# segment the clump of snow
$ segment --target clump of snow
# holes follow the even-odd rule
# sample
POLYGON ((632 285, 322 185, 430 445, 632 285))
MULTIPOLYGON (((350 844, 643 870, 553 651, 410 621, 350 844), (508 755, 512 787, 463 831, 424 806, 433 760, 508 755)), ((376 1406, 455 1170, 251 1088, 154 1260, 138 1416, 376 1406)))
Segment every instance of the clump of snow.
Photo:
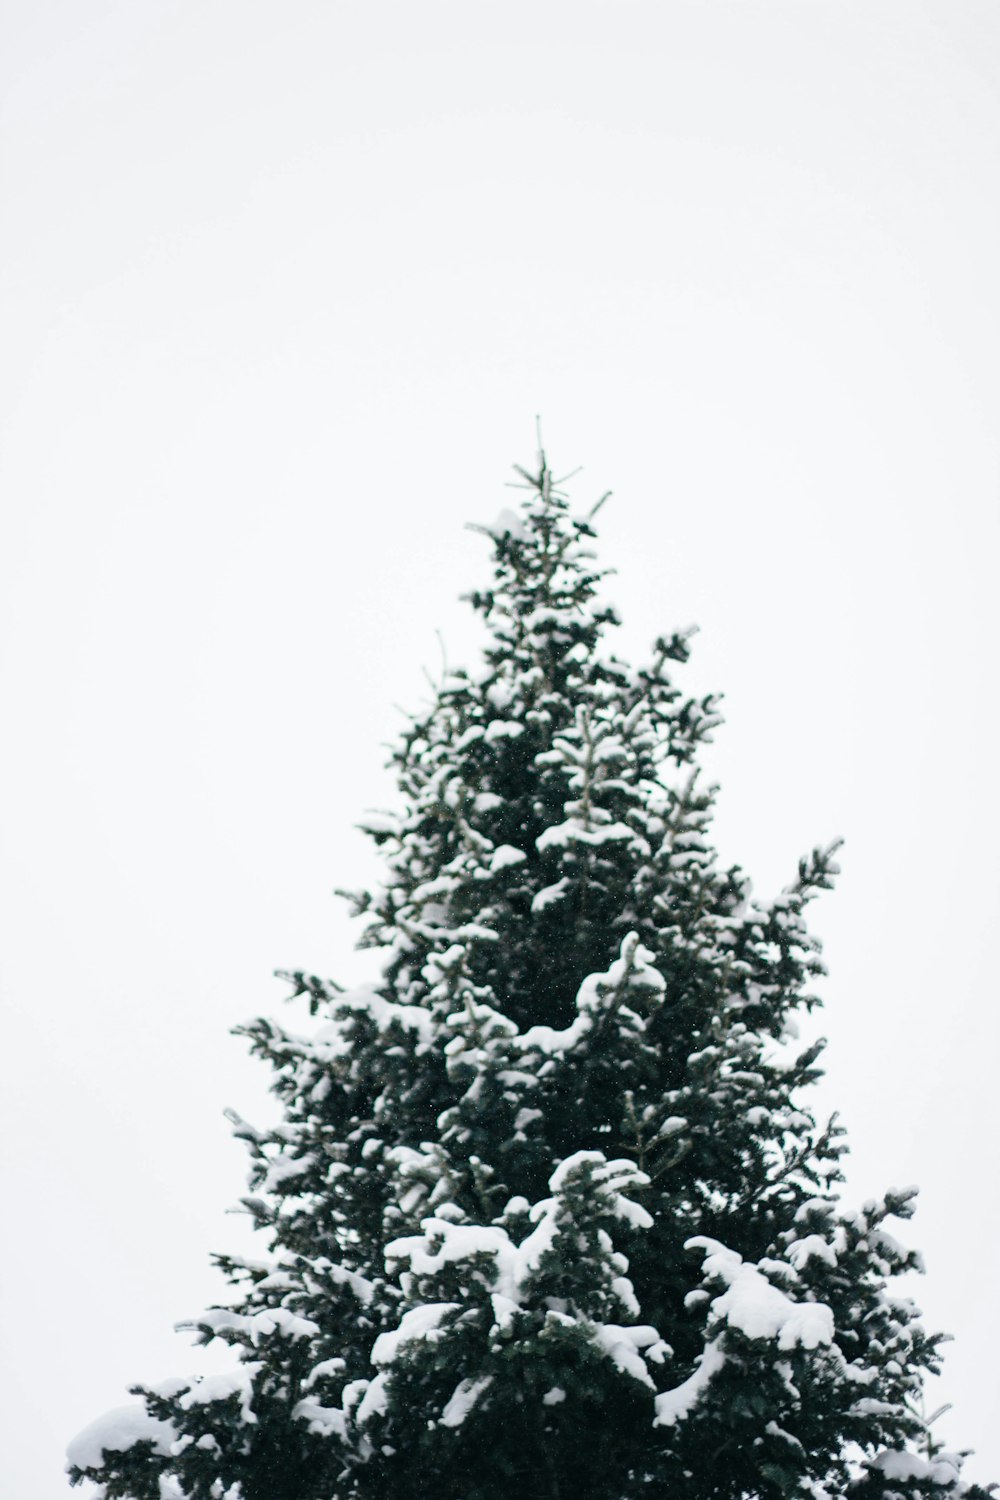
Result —
POLYGON ((670 1426, 687 1417, 709 1387, 712 1379, 725 1364, 725 1355, 714 1341, 706 1347, 694 1372, 680 1385, 657 1396, 654 1403, 656 1413, 654 1426, 670 1426))
POLYGON ((805 1201, 799 1206, 794 1215, 794 1222, 803 1222, 811 1217, 818 1216, 829 1219, 835 1213, 835 1204, 830 1200, 818 1198, 812 1198, 805 1201))
POLYGON ((540 912, 563 899, 569 889, 570 883, 567 877, 563 877, 557 882, 539 890, 532 899, 531 910, 534 913, 540 912))
POLYGON ((443 1410, 440 1420, 442 1425, 448 1427, 457 1427, 461 1425, 484 1393, 492 1383, 492 1376, 486 1376, 476 1380, 464 1380, 459 1384, 443 1410))
POLYGON ((663 1346, 658 1331, 650 1326, 623 1327, 611 1324, 596 1325, 594 1338, 598 1345, 619 1369, 650 1388, 656 1389, 645 1362, 638 1350, 656 1351, 663 1346))
POLYGON ((490 525, 478 528, 498 540, 505 536, 510 536, 513 541, 522 542, 526 540, 528 535, 524 522, 519 514, 505 506, 490 525))
POLYGON ((346 1418, 343 1409, 327 1407, 310 1398, 302 1398, 294 1407, 291 1414, 294 1418, 305 1421, 310 1432, 322 1436, 333 1436, 342 1437, 346 1430, 346 1418))
POLYGON ((514 738, 524 733, 524 725, 518 721, 497 719, 490 722, 484 732, 484 737, 487 743, 492 743, 503 738, 514 738))
MULTIPOLYGON (((576 1176, 585 1168, 589 1168, 592 1183, 610 1196, 610 1207, 614 1216, 642 1229, 652 1228, 652 1217, 645 1208, 624 1196, 621 1190, 626 1187, 647 1186, 650 1180, 630 1161, 623 1159, 608 1161, 600 1151, 578 1151, 563 1161, 552 1174, 549 1185, 553 1193, 560 1193, 572 1177, 576 1176)), ((542 1211, 551 1200, 544 1200, 535 1210, 542 1211)))
MULTIPOLYGON (((373 1416, 383 1414, 387 1408, 388 1400, 387 1386, 388 1382, 385 1372, 380 1372, 370 1383, 360 1382, 351 1383, 356 1386, 365 1386, 364 1393, 356 1412, 356 1422, 362 1427, 373 1416)), ((345 1410, 349 1409, 348 1404, 348 1390, 345 1388, 344 1399, 345 1410)))
POLYGON ((537 1051, 549 1055, 560 1055, 573 1048, 592 1027, 591 1017, 579 1014, 567 1027, 559 1029, 543 1024, 533 1026, 521 1035, 515 1038, 515 1045, 523 1052, 537 1051))
POLYGON ((319 1258, 315 1263, 316 1270, 338 1285, 346 1286, 364 1306, 371 1302, 375 1291, 373 1282, 359 1273, 332 1262, 324 1258, 319 1258))
POLYGON ((401 1345, 433 1336, 446 1314, 457 1309, 457 1304, 450 1302, 424 1304, 405 1312, 397 1329, 379 1335, 372 1349, 371 1362, 379 1367, 393 1364, 401 1345))
POLYGON ((809 1349, 833 1343, 834 1329, 832 1310, 825 1303, 810 1301, 796 1302, 771 1282, 756 1265, 744 1263, 741 1256, 712 1239, 698 1236, 686 1242, 686 1248, 700 1248, 706 1251, 704 1266, 706 1275, 722 1279, 727 1285, 727 1290, 713 1299, 713 1313, 750 1339, 776 1340, 779 1350, 789 1350, 797 1346, 809 1349))
POLYGON ((787 1257, 796 1270, 800 1270, 813 1258, 820 1259, 834 1269, 838 1263, 836 1247, 819 1234, 811 1234, 793 1242, 787 1249, 787 1257))
POLYGON ((959 1460, 955 1456, 945 1453, 940 1454, 931 1460, 925 1460, 917 1455, 904 1451, 884 1450, 872 1462, 872 1467, 878 1470, 889 1480, 922 1480, 944 1487, 950 1487, 959 1483, 959 1460))
POLYGON ((509 844, 497 846, 490 859, 490 870, 495 872, 508 867, 522 863, 527 859, 524 852, 509 844))
MULTIPOLYGON (((654 965, 654 954, 641 944, 637 933, 629 933, 623 940, 619 956, 611 965, 603 982, 607 987, 616 988, 628 983, 631 988, 646 990, 655 993, 664 993, 667 983, 654 965)), ((584 981, 585 986, 591 981, 584 981)))
POLYGON ((588 829, 573 821, 567 821, 561 824, 548 826, 536 839, 536 846, 540 853, 552 848, 564 848, 574 843, 596 847, 609 843, 635 839, 635 831, 622 822, 615 822, 588 829))
POLYGON ((67 1446, 68 1463, 83 1469, 98 1468, 103 1464, 105 1452, 126 1452, 141 1441, 151 1442, 155 1453, 167 1457, 177 1436, 172 1424, 150 1416, 143 1404, 134 1403, 110 1411, 83 1429, 67 1446))
POLYGON ((315 1154, 308 1153, 299 1157, 281 1155, 271 1161, 261 1187, 261 1191, 269 1194, 275 1192, 292 1179, 302 1175, 315 1165, 315 1154))
POLYGON ((196 1406, 225 1401, 238 1395, 242 1420, 247 1423, 256 1423, 257 1418, 252 1409, 253 1379, 261 1368, 261 1363, 246 1362, 231 1370, 201 1377, 180 1396, 179 1405, 186 1410, 196 1406))
MULTIPOLYGON (((366 984, 337 996, 337 1007, 342 1011, 368 1015, 381 1033, 388 1030, 393 1023, 417 1035, 420 1050, 426 1050, 433 1043, 433 1020, 427 1009, 421 1006, 399 1004, 385 999, 373 984, 366 984)), ((321 1058, 325 1053, 332 1057, 340 1055, 347 1049, 339 1019, 320 1031, 310 1045, 321 1058)))
POLYGON ((288 1338, 308 1338, 320 1332, 319 1326, 314 1321, 302 1317, 281 1306, 246 1315, 227 1309, 209 1309, 194 1320, 177 1325, 179 1329, 208 1327, 216 1336, 228 1331, 245 1333, 254 1345, 258 1345, 260 1339, 278 1330, 288 1338))
POLYGON ((366 814, 361 822, 357 825, 362 831, 374 834, 385 834, 400 837, 402 831, 399 819, 393 815, 372 811, 366 814))

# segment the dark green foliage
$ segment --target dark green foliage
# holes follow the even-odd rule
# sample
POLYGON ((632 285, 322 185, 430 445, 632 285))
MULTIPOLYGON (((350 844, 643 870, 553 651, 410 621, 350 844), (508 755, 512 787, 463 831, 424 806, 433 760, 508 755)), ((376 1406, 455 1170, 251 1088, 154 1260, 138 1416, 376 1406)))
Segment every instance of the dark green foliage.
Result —
POLYGON ((932 1452, 917 1414, 924 1374, 937 1368, 939 1338, 925 1334, 911 1303, 888 1295, 888 1281, 917 1263, 885 1230, 886 1218, 910 1216, 911 1191, 845 1213, 836 1202, 842 1132, 816 1121, 801 1093, 818 1075, 819 1045, 795 1051, 795 1016, 815 1005, 809 986, 822 967, 803 912, 834 875, 833 850, 816 850, 776 901, 755 903, 739 869, 719 869, 708 838, 713 792, 698 781, 696 753, 719 721, 715 700, 685 698, 670 674, 688 658, 686 637, 658 640, 651 664, 636 671, 603 649, 614 612, 598 604, 591 521, 574 517, 542 459, 519 512, 493 527, 493 583, 470 598, 490 632, 480 671, 452 673, 394 753, 401 815, 370 823, 389 866, 382 890, 352 898, 385 962, 381 983, 347 992, 304 972, 285 976, 325 1021, 306 1037, 262 1019, 245 1029, 254 1050, 272 1066, 285 1119, 269 1133, 231 1117, 253 1156, 248 1205, 270 1246, 266 1263, 221 1262, 234 1287, 233 1306, 209 1310, 196 1327, 233 1345, 234 1375, 142 1391, 151 1435, 70 1470, 130 1500, 501 1500, 616 1500, 679 1493, 689 1500, 857 1495, 862 1500, 960 1493, 959 1458, 932 1452))

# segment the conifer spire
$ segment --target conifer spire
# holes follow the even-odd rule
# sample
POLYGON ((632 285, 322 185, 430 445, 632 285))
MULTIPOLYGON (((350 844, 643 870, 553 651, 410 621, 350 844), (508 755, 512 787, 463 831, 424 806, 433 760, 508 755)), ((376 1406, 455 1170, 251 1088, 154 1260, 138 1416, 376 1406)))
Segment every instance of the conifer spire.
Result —
POLYGON ((756 903, 739 869, 720 870, 709 836, 714 792, 699 779, 697 753, 719 723, 717 700, 686 697, 671 676, 688 659, 687 635, 658 639, 649 662, 635 669, 604 650, 615 612, 601 604, 591 516, 577 517, 542 454, 519 505, 492 525, 493 581, 468 597, 489 631, 480 668, 447 673, 430 708, 410 722, 391 761, 399 789, 399 814, 367 825, 386 860, 384 885, 353 900, 383 961, 380 981, 348 990, 300 971, 284 975, 322 1019, 305 1035, 262 1018, 242 1030, 273 1071, 284 1119, 269 1132, 229 1116, 252 1156, 247 1207, 269 1245, 267 1259, 219 1258, 234 1295, 185 1325, 233 1347, 232 1373, 135 1388, 141 1403, 81 1435, 70 1450, 72 1480, 93 1479, 107 1500, 491 1500, 511 1496, 616 1500, 678 1492, 690 1500, 967 1495, 955 1455, 918 1453, 922 1378, 938 1366, 940 1336, 925 1333, 913 1305, 889 1293, 891 1278, 920 1264, 884 1227, 912 1214, 912 1189, 846 1211, 838 1202, 842 1131, 813 1117, 802 1090, 817 1078, 821 1043, 795 1050, 795 1016, 817 1004, 809 986, 823 968, 804 908, 836 875, 835 846, 813 852, 777 899, 756 903))

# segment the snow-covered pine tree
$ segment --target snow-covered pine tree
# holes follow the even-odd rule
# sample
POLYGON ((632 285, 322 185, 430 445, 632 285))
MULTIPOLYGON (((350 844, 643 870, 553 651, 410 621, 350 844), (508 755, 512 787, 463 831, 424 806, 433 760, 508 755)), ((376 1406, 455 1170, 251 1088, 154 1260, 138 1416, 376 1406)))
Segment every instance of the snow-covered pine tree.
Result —
POLYGON ((961 1485, 960 1457, 935 1451, 920 1417, 923 1376, 937 1367, 939 1337, 924 1332, 912 1303, 889 1293, 890 1279, 920 1263, 885 1227, 912 1212, 912 1188, 847 1211, 838 1202, 840 1129, 817 1123, 801 1093, 818 1075, 819 1046, 795 1048, 795 1016, 816 1004, 809 985, 822 968, 803 910, 835 873, 832 849, 815 851, 778 899, 758 905, 739 869, 720 870, 708 839, 713 793, 698 780, 696 753, 719 721, 715 700, 683 697, 670 674, 689 654, 684 635, 658 640, 650 664, 635 671, 604 648, 615 613, 599 604, 591 518, 575 517, 542 456, 520 508, 492 526, 493 582, 470 598, 489 630, 482 667, 448 675, 428 712, 412 721, 394 756, 400 816, 367 825, 389 864, 383 889, 353 898, 384 961, 380 982, 350 991, 302 972, 284 975, 324 1020, 307 1036, 262 1019, 245 1029, 255 1051, 273 1067, 284 1120, 266 1132, 231 1116, 253 1155, 248 1206, 269 1246, 266 1260, 220 1259, 235 1293, 189 1325, 232 1346, 233 1372, 135 1389, 142 1401, 98 1421, 70 1446, 71 1480, 95 1480, 106 1500, 558 1500, 822 1496, 909 1500, 985 1492, 961 1485))

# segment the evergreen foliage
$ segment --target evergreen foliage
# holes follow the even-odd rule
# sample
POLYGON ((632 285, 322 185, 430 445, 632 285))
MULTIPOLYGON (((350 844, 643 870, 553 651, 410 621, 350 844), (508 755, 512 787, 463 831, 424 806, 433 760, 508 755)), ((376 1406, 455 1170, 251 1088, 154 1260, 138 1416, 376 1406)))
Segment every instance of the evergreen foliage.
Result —
POLYGON ((819 1124, 801 1094, 818 1075, 819 1046, 795 1047, 796 1015, 816 1005, 809 987, 822 966, 804 908, 835 876, 834 849, 815 850, 777 900, 758 904, 739 869, 720 869, 708 838, 714 793, 699 780, 696 755, 719 721, 716 700, 684 697, 671 674, 689 655, 685 635, 657 640, 650 665, 634 670, 605 650, 615 613, 599 603, 591 518, 575 517, 542 457, 519 510, 491 527, 493 582, 470 598, 489 631, 481 670, 448 674, 428 712, 412 720, 393 757, 402 812, 366 825, 388 860, 383 889, 352 898, 384 960, 380 982, 349 991, 303 972, 284 975, 323 1021, 307 1036, 262 1019, 245 1028, 253 1050, 273 1068, 283 1123, 263 1133, 231 1114, 253 1157, 247 1206, 270 1246, 264 1260, 220 1259, 235 1292, 191 1326, 233 1346, 233 1373, 135 1389, 143 1403, 96 1424, 71 1445, 71 1481, 94 1480, 107 1500, 466 1500, 627 1500, 671 1494, 690 1500, 852 1495, 858 1500, 985 1495, 959 1479, 960 1457, 936 1452, 920 1417, 923 1376, 938 1369, 940 1336, 924 1332, 913 1304, 888 1290, 893 1277, 920 1264, 885 1226, 912 1213, 913 1189, 847 1211, 837 1198, 843 1142, 837 1123, 819 1124))

